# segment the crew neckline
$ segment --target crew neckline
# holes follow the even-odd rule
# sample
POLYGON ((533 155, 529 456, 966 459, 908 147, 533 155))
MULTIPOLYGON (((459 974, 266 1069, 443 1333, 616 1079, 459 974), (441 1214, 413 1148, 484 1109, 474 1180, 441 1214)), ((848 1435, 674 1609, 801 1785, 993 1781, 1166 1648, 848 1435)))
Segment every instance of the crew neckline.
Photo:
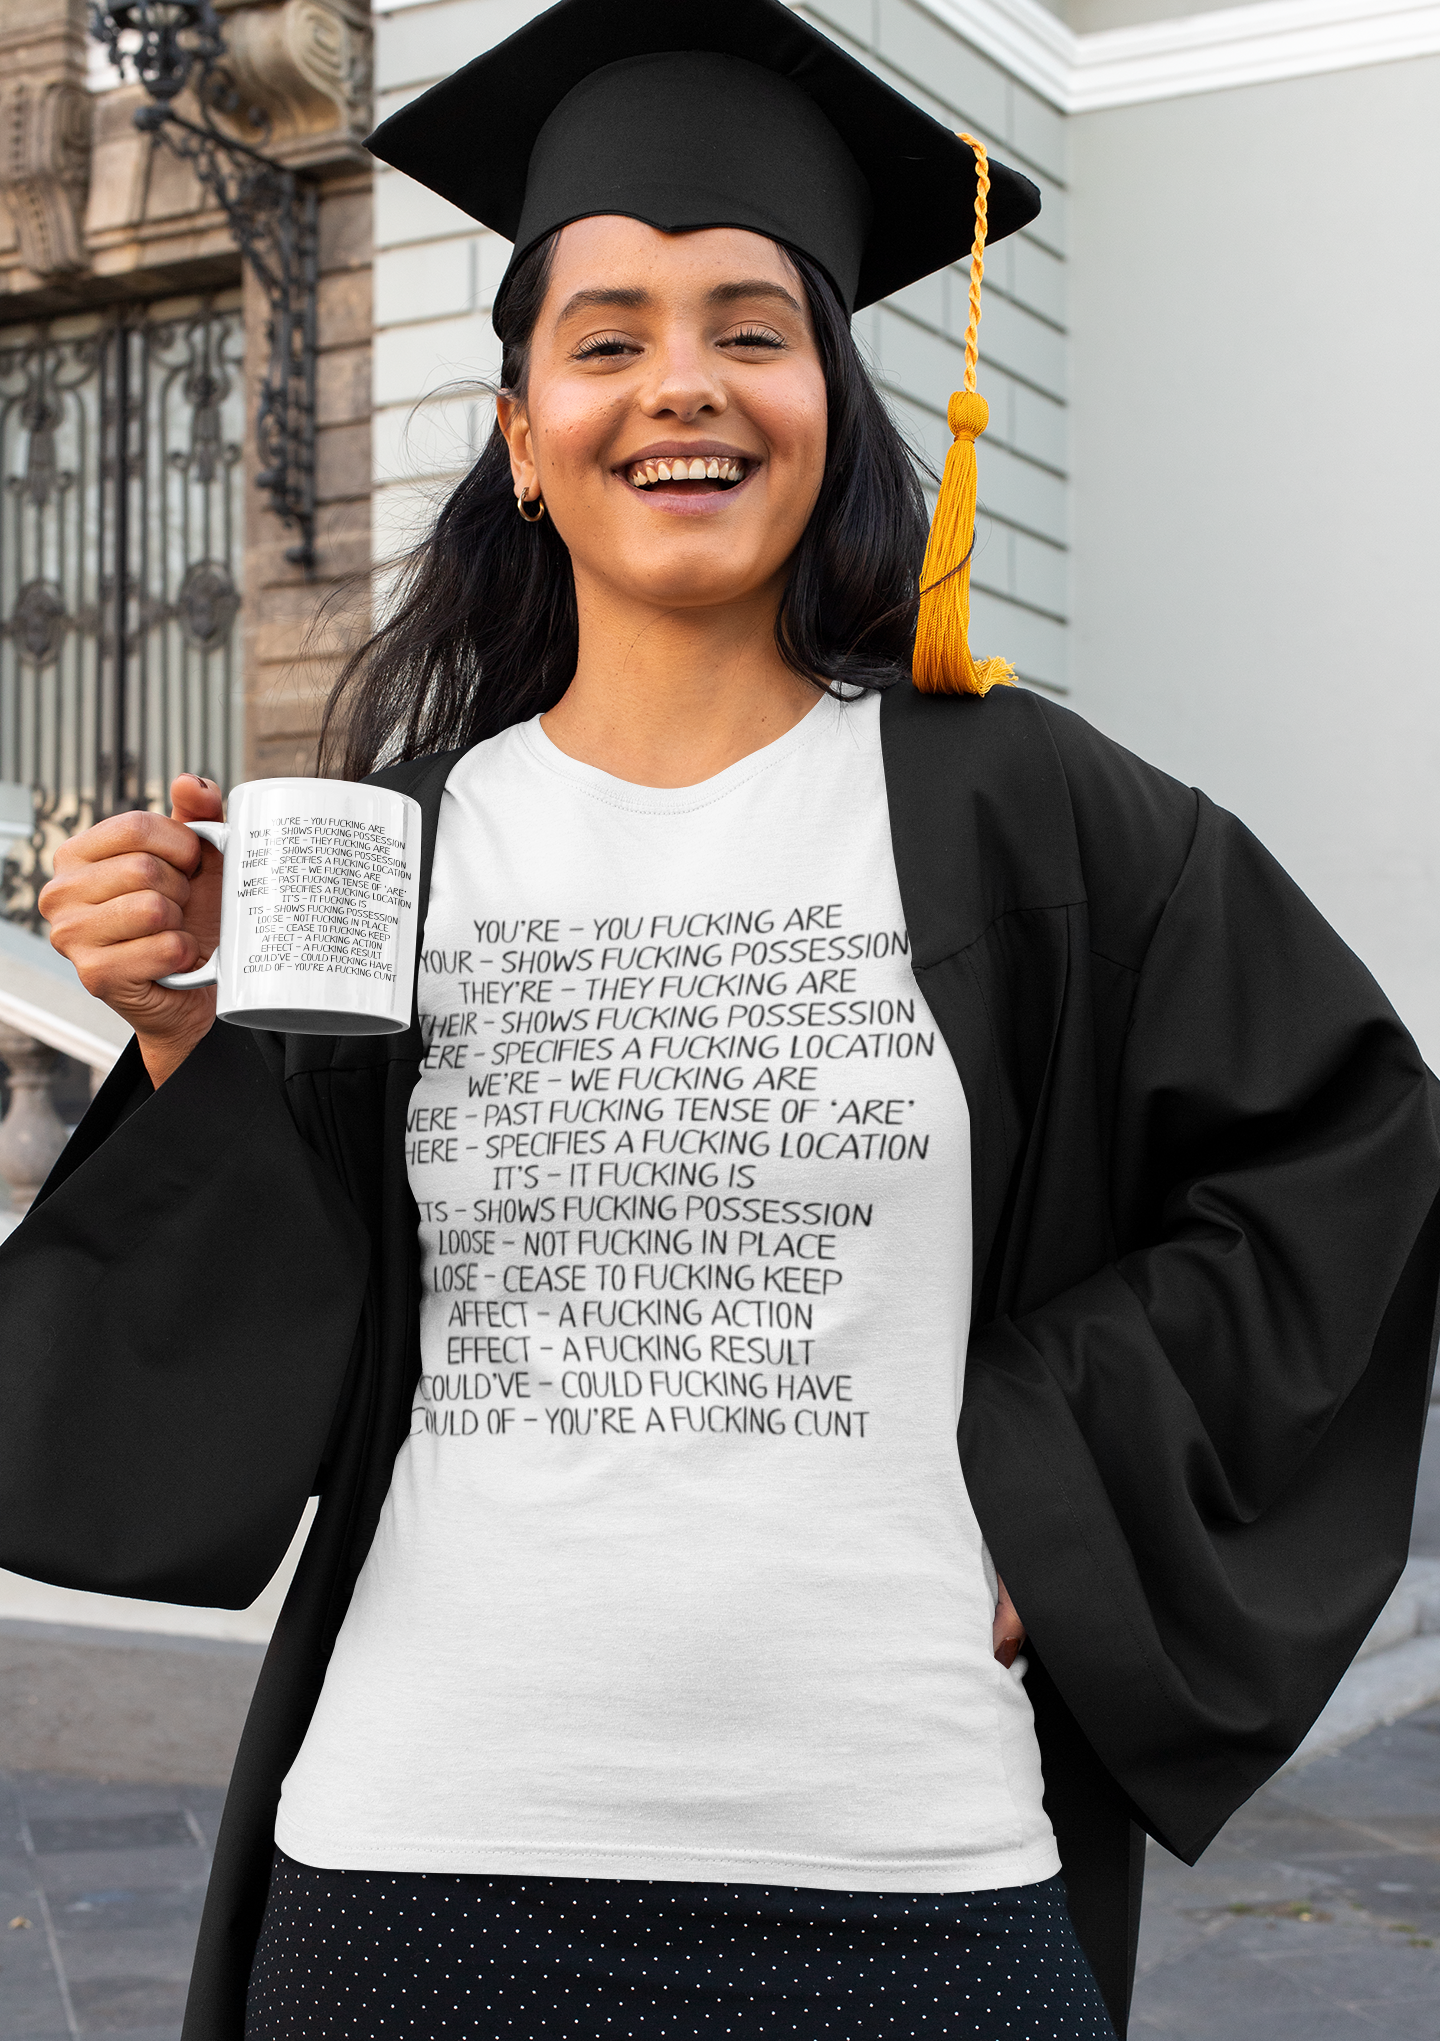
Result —
POLYGON ((537 765, 573 784, 577 790, 610 807, 636 814, 673 815, 692 813, 724 800, 741 786, 815 742, 825 726, 824 713, 828 705, 838 715, 853 704, 823 695, 790 730, 709 778, 689 786, 662 789, 629 782, 576 759, 561 750, 542 729, 539 715, 516 727, 517 736, 537 765))

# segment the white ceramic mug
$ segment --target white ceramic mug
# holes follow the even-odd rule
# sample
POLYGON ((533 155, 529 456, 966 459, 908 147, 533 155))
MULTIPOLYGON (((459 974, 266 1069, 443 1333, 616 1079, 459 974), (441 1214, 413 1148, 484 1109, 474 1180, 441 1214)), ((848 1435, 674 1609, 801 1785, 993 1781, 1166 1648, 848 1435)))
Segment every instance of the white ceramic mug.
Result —
POLYGON ((322 779, 280 778, 242 783, 229 793, 227 822, 194 821, 185 825, 224 853, 220 939, 214 955, 199 970, 162 977, 157 983, 174 990, 217 984, 219 1018, 258 1029, 329 1035, 375 1035, 402 1031, 410 1025, 416 945, 422 810, 413 798, 387 789, 322 779))

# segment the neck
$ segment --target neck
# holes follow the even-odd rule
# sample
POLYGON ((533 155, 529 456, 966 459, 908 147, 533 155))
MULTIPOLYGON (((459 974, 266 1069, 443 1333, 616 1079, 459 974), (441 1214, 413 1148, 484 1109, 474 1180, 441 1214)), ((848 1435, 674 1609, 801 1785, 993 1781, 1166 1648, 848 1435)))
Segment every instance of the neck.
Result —
POLYGON ((816 703, 816 689, 786 666, 775 645, 774 626, 781 590, 778 585, 715 608, 673 609, 615 601, 608 591, 588 586, 577 573, 579 648, 575 677, 561 702, 542 718, 546 735, 567 755, 635 784, 669 788, 697 784, 785 734, 816 703))

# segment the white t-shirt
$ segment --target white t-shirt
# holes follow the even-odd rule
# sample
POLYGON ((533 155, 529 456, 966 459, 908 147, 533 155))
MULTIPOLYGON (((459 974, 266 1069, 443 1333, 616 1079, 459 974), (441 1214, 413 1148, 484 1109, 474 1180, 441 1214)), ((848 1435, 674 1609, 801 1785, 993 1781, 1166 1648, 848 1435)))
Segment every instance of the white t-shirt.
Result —
POLYGON ((961 1890, 1031 1883, 1058 1870, 1026 1692, 992 1657, 993 1573, 965 1490, 956 1445, 972 1281, 969 1132, 964 1090, 912 975, 890 839, 876 699, 823 700, 787 735, 699 786, 657 791, 572 761, 532 721, 475 747, 451 771, 441 811, 419 981, 427 1055, 410 1107, 408 1172, 421 1217, 423 1377, 382 1517, 278 1813, 277 1843, 317 1867, 767 1883, 863 1890, 961 1890))

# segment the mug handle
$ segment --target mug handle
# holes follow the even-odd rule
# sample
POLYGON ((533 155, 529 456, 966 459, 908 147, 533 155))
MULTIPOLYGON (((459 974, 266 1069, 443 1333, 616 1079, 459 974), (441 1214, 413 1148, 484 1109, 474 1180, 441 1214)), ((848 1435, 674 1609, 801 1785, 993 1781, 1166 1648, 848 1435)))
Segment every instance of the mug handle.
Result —
MULTIPOLYGON (((167 989, 193 989, 217 984, 218 975, 218 942, 217 948, 206 963, 194 971, 164 976, 153 982, 167 989)), ((229 823, 206 820, 187 821, 184 825, 224 854, 231 829, 229 823)))

